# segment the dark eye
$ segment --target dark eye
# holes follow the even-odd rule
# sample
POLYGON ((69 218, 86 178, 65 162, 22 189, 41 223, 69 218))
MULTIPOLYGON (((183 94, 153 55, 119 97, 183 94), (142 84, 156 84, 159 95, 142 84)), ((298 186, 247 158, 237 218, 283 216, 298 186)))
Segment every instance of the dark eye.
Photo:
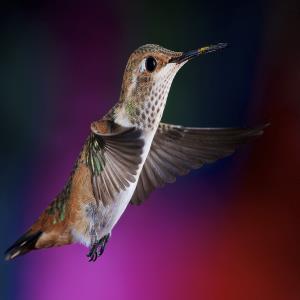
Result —
POLYGON ((146 69, 147 71, 152 72, 154 71, 157 65, 157 63, 155 59, 151 56, 147 58, 145 63, 146 69))

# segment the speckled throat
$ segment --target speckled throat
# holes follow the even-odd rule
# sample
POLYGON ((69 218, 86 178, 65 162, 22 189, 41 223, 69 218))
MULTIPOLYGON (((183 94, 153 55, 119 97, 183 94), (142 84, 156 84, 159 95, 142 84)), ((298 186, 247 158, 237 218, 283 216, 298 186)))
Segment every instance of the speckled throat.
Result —
POLYGON ((113 118, 116 122, 123 125, 134 126, 144 129, 153 129, 157 127, 161 119, 165 106, 168 94, 174 77, 179 69, 181 68, 182 64, 169 63, 170 59, 181 54, 180 52, 174 52, 155 45, 145 45, 133 53, 129 59, 124 73, 120 97, 119 101, 108 115, 113 118), (145 60, 151 56, 155 57, 157 65, 154 72, 145 72, 145 60))
POLYGON ((173 78, 176 75, 171 72, 168 76, 160 80, 155 81, 151 86, 140 87, 138 91, 134 91, 130 98, 125 100, 123 103, 125 112, 128 116, 129 121, 134 125, 138 127, 146 129, 146 128, 151 129, 157 127, 162 117, 166 102, 173 78))
POLYGON ((152 84, 147 84, 148 81, 144 79, 143 83, 138 78, 139 84, 134 84, 130 88, 130 93, 127 93, 127 97, 122 101, 120 103, 116 109, 115 114, 118 115, 119 113, 122 118, 127 117, 130 123, 135 126, 145 129, 152 129, 158 126, 164 110, 167 98, 172 82, 177 70, 170 71, 171 68, 175 69, 176 66, 169 65, 164 68, 163 73, 169 71, 167 76, 162 76, 162 74, 157 74, 158 79, 153 79, 152 84))

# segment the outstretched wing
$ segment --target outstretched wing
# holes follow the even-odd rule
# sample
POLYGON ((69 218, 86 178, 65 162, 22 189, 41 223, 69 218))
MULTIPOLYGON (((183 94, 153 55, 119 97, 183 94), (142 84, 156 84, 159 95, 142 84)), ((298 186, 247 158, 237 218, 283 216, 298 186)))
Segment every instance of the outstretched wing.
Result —
POLYGON ((232 154, 239 145, 245 143, 262 134, 264 126, 251 129, 229 128, 190 128, 168 124, 160 123, 152 143, 149 153, 142 169, 136 189, 130 203, 137 204, 142 203, 155 188, 164 186, 167 183, 171 183, 175 181, 177 176, 185 175, 192 169, 197 169, 207 163, 211 163, 232 154))
POLYGON ((88 138, 85 159, 86 163, 91 171, 92 177, 92 184, 94 195, 97 201, 106 205, 113 202, 116 194, 125 190, 130 184, 136 180, 137 171, 142 160, 141 156, 143 151, 144 141, 141 136, 141 130, 134 128, 125 128, 114 123, 108 120, 103 120, 92 123, 91 128, 92 132, 88 138))

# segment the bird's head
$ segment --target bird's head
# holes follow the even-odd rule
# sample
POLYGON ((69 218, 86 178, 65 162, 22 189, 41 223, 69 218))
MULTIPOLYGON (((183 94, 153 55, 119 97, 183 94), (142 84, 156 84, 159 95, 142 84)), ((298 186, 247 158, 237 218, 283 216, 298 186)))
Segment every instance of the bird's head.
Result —
POLYGON ((140 47, 132 53, 127 63, 123 78, 122 86, 119 105, 119 120, 127 118, 131 124, 141 127, 151 129, 158 125, 162 116, 171 84, 177 72, 185 63, 193 58, 206 53, 212 52, 225 47, 227 44, 218 44, 213 46, 203 47, 195 50, 184 52, 175 52, 153 44, 148 44, 140 47))

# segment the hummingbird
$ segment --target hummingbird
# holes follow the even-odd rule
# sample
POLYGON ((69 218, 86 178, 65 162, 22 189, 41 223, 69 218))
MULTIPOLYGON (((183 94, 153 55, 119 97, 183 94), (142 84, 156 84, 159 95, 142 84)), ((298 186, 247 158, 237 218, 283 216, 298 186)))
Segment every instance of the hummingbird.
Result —
POLYGON ((80 243, 89 248, 88 257, 89 261, 96 261, 103 253, 114 227, 129 203, 137 205, 142 203, 152 191, 176 180, 176 177, 185 175, 192 170, 232 154, 238 146, 252 140, 263 133, 264 125, 253 128, 195 128, 163 123, 161 121, 171 84, 176 74, 184 64, 196 57, 225 48, 225 42, 185 52, 175 52, 154 44, 146 44, 135 50, 129 58, 124 72, 119 101, 100 119, 91 123, 89 133, 71 173, 64 187, 31 227, 5 252, 5 260, 11 260, 32 250, 76 243, 80 243))

